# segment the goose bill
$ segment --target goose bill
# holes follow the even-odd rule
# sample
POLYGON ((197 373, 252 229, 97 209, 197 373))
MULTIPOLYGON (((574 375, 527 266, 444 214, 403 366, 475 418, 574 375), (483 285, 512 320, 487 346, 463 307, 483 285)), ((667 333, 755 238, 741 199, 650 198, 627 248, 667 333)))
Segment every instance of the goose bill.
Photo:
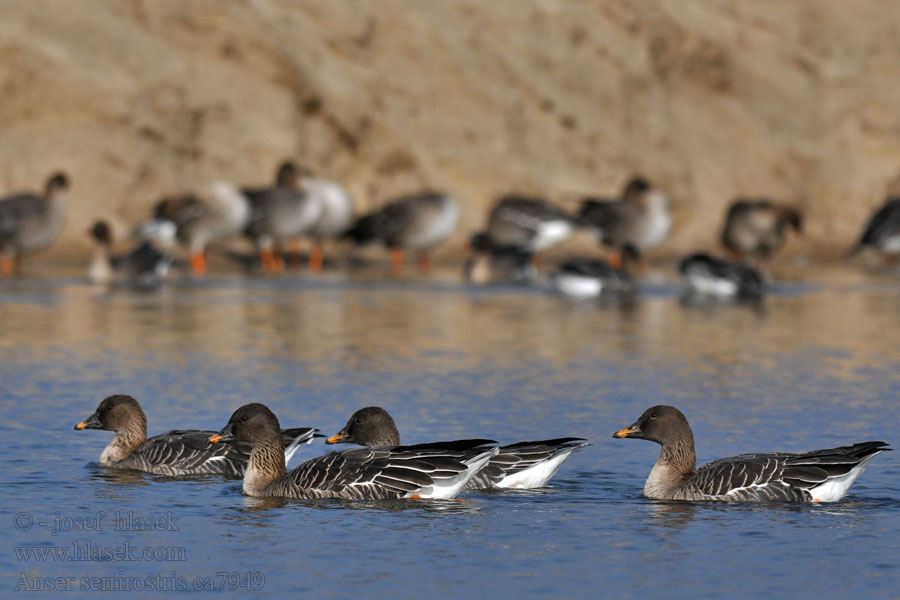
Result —
POLYGON ((615 438, 620 438, 635 437, 639 436, 642 432, 639 425, 636 423, 628 427, 620 430, 614 433, 613 436, 615 438))
POLYGON ((218 433, 214 434, 209 438, 209 442, 214 443, 230 442, 236 439, 232 432, 232 426, 233 425, 229 424, 218 433))
POLYGON ((93 429, 98 429, 102 428, 102 424, 97 413, 95 411, 88 419, 77 424, 74 427, 75 430, 93 429))
POLYGON ((326 440, 326 444, 333 444, 344 443, 348 442, 348 436, 345 430, 341 430, 336 434, 330 437, 326 440))

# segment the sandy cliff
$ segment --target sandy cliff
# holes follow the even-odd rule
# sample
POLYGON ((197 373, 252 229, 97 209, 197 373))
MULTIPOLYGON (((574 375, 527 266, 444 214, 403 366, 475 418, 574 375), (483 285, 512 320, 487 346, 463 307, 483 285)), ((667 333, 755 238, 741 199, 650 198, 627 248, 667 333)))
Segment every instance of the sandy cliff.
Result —
POLYGON ((389 195, 427 186, 452 190, 464 205, 459 240, 481 222, 494 194, 512 190, 536 192, 572 207, 581 194, 614 194, 631 173, 642 172, 671 192, 676 224, 666 249, 673 253, 714 243, 727 200, 739 194, 766 195, 793 202, 808 212, 807 235, 789 249, 825 254, 844 251, 885 193, 900 189, 900 3, 861 0, 857 2, 596 1, 522 0, 469 1, 107 0, 0 0, 0 190, 40 187, 48 172, 62 167, 73 177, 73 211, 58 253, 86 250, 82 231, 96 216, 109 215, 121 228, 139 219, 159 195, 219 177, 253 185, 269 181, 277 161, 291 156, 350 187, 360 207, 374 206, 389 195))

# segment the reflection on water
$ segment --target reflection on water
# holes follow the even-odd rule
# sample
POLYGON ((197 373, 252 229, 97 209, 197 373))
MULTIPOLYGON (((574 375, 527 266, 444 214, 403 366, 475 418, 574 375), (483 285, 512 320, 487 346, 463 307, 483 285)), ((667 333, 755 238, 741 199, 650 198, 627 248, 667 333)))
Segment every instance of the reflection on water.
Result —
MULTIPOLYGON (((178 530, 65 532, 51 539, 43 528, 5 530, 13 544, 130 544, 184 547, 188 560, 179 564, 103 562, 48 564, 0 557, 0 569, 16 576, 25 569, 51 577, 168 571, 195 577, 220 571, 265 572, 267 595, 309 592, 327 596, 524 596, 595 595, 599 588, 613 596, 724 597, 784 596, 783 581, 814 597, 887 597, 896 592, 896 578, 884 565, 900 552, 895 532, 900 526, 900 464, 894 452, 878 456, 840 504, 808 506, 656 503, 639 496, 659 448, 652 443, 622 443, 609 437, 655 403, 681 407, 693 426, 700 462, 754 450, 803 451, 869 439, 900 440, 900 424, 896 417, 900 281, 839 268, 812 270, 773 287, 762 312, 743 306, 684 306, 677 282, 654 279, 627 301, 574 302, 542 288, 505 287, 467 288, 451 277, 387 282, 333 274, 323 279, 230 277, 178 281, 154 294, 98 290, 74 278, 0 280, 0 403, 9 418, 0 421, 5 448, 0 476, 14 491, 0 506, 5 523, 24 510, 46 520, 59 510, 75 517, 119 510, 150 516, 174 512, 178 530), (382 405, 394 416, 407 444, 468 436, 514 441, 578 435, 594 443, 570 457, 547 490, 476 493, 461 501, 344 502, 246 498, 238 481, 219 478, 174 478, 100 468, 95 462, 112 434, 73 432, 70 427, 111 393, 132 393, 145 407, 150 435, 176 428, 219 429, 236 407, 253 400, 269 404, 285 426, 314 426, 334 432, 361 406, 382 405), (827 564, 864 575, 849 581, 827 564)), ((331 449, 316 444, 301 448, 293 464, 331 449)))

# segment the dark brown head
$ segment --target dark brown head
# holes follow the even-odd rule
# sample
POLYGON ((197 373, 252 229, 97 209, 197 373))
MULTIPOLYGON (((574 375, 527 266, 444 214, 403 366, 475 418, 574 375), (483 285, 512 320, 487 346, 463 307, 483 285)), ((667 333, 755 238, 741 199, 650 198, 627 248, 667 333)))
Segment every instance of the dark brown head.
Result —
POLYGON ((94 224, 88 231, 89 235, 96 241, 104 245, 110 245, 112 241, 112 234, 111 229, 105 221, 100 220, 94 223, 94 224))
POLYGON ((296 188, 299 184, 299 179, 311 176, 311 170, 299 165, 292 161, 285 161, 279 167, 276 174, 276 186, 283 187, 296 188))
POLYGON ((49 195, 51 192, 64 191, 69 188, 69 180, 67 175, 61 172, 56 172, 46 181, 46 191, 49 195))
POLYGON ((623 193, 623 198, 627 200, 630 199, 634 199, 647 192, 651 189, 651 185, 647 179, 641 176, 634 176, 627 183, 623 193))
POLYGON ((387 411, 379 407, 368 407, 356 411, 351 417, 344 428, 326 441, 327 444, 346 443, 352 443, 364 446, 395 446, 400 445, 400 437, 394 421, 387 411))
POLYGON ((91 429, 109 430, 117 432, 137 426, 146 431, 146 417, 139 404, 133 397, 126 395, 114 395, 106 398, 102 401, 95 412, 87 419, 74 426, 76 430, 91 429))
POLYGON ((693 446, 693 438, 691 429, 685 416, 676 408, 665 405, 659 405, 647 409, 634 424, 613 434, 615 438, 633 438, 644 439, 656 442, 664 446, 671 446, 689 439, 693 446))
POLYGON ((252 448, 271 439, 276 439, 278 444, 282 445, 282 436, 279 421, 273 412, 264 405, 259 403, 251 403, 241 407, 234 412, 225 427, 218 433, 210 437, 209 441, 213 443, 224 442, 237 442, 248 446, 252 448))

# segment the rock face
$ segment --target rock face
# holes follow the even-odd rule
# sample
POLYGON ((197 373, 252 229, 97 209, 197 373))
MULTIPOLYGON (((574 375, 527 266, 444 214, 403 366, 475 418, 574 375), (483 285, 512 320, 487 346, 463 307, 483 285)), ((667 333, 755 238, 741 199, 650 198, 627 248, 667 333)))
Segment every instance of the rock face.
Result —
POLYGON ((715 248, 727 204, 735 195, 765 195, 795 204, 807 213, 806 234, 787 248, 827 255, 846 251, 886 192, 900 191, 900 3, 865 0, 853 2, 606 1, 518 0, 420 2, 416 0, 233 0, 81 0, 77 2, 0 0, 0 127, 0 187, 5 191, 39 188, 50 171, 64 168, 73 179, 70 222, 56 252, 86 252, 83 231, 95 217, 109 216, 121 227, 139 220, 158 196, 221 178, 249 185, 269 182, 279 161, 291 156, 324 175, 345 182, 362 209, 379 204, 389 196, 425 187, 450 190, 464 208, 458 240, 480 225, 494 196, 509 191, 539 193, 572 208, 582 194, 614 195, 631 174, 641 172, 671 193, 674 230, 664 249, 674 253, 698 247, 715 248))

